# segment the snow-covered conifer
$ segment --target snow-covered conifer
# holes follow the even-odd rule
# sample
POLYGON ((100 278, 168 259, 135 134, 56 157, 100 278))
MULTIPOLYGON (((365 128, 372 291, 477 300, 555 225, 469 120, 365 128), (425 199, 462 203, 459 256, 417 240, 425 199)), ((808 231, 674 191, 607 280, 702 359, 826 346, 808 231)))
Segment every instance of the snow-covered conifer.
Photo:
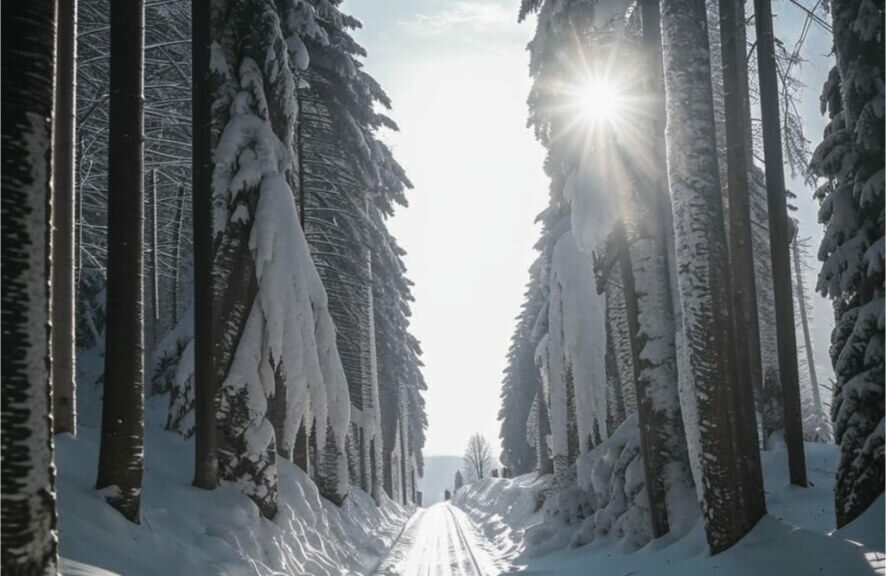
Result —
POLYGON ((822 264, 816 289, 833 300, 837 320, 831 339, 831 357, 836 375, 831 411, 835 438, 842 448, 835 489, 837 526, 843 526, 864 511, 884 489, 884 293, 884 110, 883 3, 866 0, 838 0, 831 4, 836 62, 822 93, 822 107, 831 117, 822 142, 813 154, 811 172, 824 180, 815 195, 820 201, 819 219, 826 227, 818 253, 822 264))

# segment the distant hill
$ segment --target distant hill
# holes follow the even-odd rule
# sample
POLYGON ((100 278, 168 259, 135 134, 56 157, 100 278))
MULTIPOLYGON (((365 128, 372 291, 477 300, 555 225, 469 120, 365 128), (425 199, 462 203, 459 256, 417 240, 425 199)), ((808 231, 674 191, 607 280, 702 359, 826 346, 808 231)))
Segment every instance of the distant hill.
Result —
POLYGON ((423 481, 423 506, 429 506, 438 502, 443 501, 444 490, 448 489, 452 490, 455 472, 459 469, 462 460, 462 456, 425 456, 425 467, 423 481))

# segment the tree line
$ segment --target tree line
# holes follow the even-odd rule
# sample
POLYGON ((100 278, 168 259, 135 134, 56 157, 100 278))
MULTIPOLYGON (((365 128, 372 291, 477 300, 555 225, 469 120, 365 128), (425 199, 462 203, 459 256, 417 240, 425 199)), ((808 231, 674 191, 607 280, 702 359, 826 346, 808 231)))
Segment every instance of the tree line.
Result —
POLYGON ((377 82, 362 69, 365 51, 350 34, 361 25, 334 0, 273 0, 172 2, 87 0, 57 3, 49 0, 8 7, 3 23, 3 401, 3 569, 12 573, 55 573, 58 565, 52 433, 77 433, 76 388, 99 386, 103 392, 100 453, 96 486, 110 505, 138 524, 144 467, 144 395, 169 394, 168 428, 195 439, 195 487, 210 490, 229 482, 252 499, 264 517, 273 518, 277 508, 277 458, 292 460, 314 480, 325 497, 340 505, 356 485, 380 503, 386 496, 402 503, 419 502, 426 420, 420 344, 409 331, 411 289, 400 248, 386 224, 413 186, 379 135, 398 126, 386 114, 392 103, 377 82), (76 381, 77 353, 103 356, 104 366, 96 382, 76 381))
POLYGON ((834 497, 838 528, 858 516, 883 491, 884 241, 882 87, 870 79, 883 77, 883 4, 846 0, 808 11, 801 38, 791 50, 774 36, 770 1, 755 0, 750 20, 742 0, 707 3, 645 0, 602 6, 584 1, 524 0, 518 17, 536 16, 536 32, 530 44, 529 124, 547 150, 545 169, 550 179, 550 204, 536 217, 542 228, 507 358, 500 413, 503 462, 513 473, 553 473, 555 486, 565 486, 584 471, 576 462, 636 414, 652 538, 666 534, 684 487, 697 494, 712 552, 728 549, 753 527, 766 511, 760 451, 783 440, 792 485, 807 485, 803 441, 838 442, 841 452, 834 497), (815 185, 825 234, 817 254, 821 262, 816 290, 833 300, 836 320, 830 355, 837 379, 831 387, 817 377, 810 335, 811 311, 803 274, 808 242, 800 237, 784 175, 786 165, 815 185), (822 94, 822 110, 831 118, 821 145, 808 151, 796 105, 800 48, 811 25, 833 31, 836 64, 822 94), (588 121, 579 96, 588 80, 609 73, 624 102, 614 118, 588 121), (747 26, 753 22, 755 41, 749 44, 747 26))

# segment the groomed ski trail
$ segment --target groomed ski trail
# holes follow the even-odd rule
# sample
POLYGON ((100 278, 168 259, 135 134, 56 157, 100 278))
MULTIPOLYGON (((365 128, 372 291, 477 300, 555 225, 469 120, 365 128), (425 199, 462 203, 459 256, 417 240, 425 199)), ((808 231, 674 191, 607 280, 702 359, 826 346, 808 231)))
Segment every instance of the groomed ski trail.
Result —
POLYGON ((440 503, 418 512, 409 520, 400 537, 380 563, 374 574, 386 576, 495 576, 502 571, 480 542, 481 538, 474 529, 469 518, 459 509, 447 503, 440 503))

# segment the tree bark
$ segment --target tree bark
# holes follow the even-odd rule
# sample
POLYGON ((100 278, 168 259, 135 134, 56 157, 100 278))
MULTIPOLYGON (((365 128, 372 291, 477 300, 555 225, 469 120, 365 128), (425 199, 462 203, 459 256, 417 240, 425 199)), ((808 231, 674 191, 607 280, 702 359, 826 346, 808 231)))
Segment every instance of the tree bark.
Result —
POLYGON ((804 448, 803 444, 795 329, 791 289, 787 205, 784 178, 779 110, 778 84, 774 50, 774 38, 770 0, 754 0, 760 96, 769 216, 774 289, 778 355, 785 417, 785 441, 787 446, 789 470, 791 485, 807 486, 804 448))
POLYGON ((193 485, 210 491, 218 486, 216 402, 216 368, 214 354, 214 342, 217 337, 214 330, 214 311, 216 297, 212 277, 213 252, 211 175, 212 171, 212 130, 211 113, 212 95, 210 75, 211 15, 211 0, 192 0, 192 163, 193 167, 192 190, 192 209, 194 276, 194 346, 195 448, 195 474, 193 485))
POLYGON ((152 329, 152 336, 151 349, 157 343, 158 327, 160 318, 159 301, 159 276, 158 271, 159 263, 157 210, 158 192, 157 188, 158 186, 157 171, 156 168, 151 171, 151 193, 150 197, 151 215, 151 293, 152 303, 151 307, 152 313, 151 323, 152 329))
POLYGON ((746 67, 745 46, 739 41, 743 36, 738 29, 745 24, 739 0, 719 0, 721 52, 723 75, 727 172, 730 265, 734 313, 733 320, 736 382, 732 389, 734 409, 732 413, 733 437, 739 472, 746 476, 739 486, 744 493, 741 497, 743 504, 741 510, 746 516, 745 525, 752 526, 766 513, 754 398, 754 390, 763 390, 755 274, 751 222, 748 174, 750 154, 746 148, 746 139, 744 95, 747 90, 741 68, 746 67))
POLYGON ((618 255, 618 262, 628 324, 634 380, 636 384, 637 408, 641 450, 646 480, 646 487, 649 503, 653 537, 659 537, 669 532, 664 469, 664 463, 660 458, 668 453, 662 445, 656 443, 655 428, 657 424, 655 400, 652 396, 650 387, 656 384, 647 377, 641 380, 640 355, 640 330, 637 293, 635 287, 632 263, 624 223, 619 220, 613 233, 618 255))
POLYGON ((76 433, 76 332, 75 309, 76 294, 74 282, 75 180, 76 96, 77 0, 67 0, 58 3, 58 28, 55 97, 54 151, 52 218, 52 333, 53 361, 51 367, 53 387, 53 420, 56 433, 76 433))
POLYGON ((661 22, 659 3, 655 0, 645 0, 640 3, 646 73, 645 86, 651 97, 648 129, 651 136, 650 150, 653 164, 645 178, 636 178, 642 187, 635 196, 643 201, 634 203, 631 212, 636 225, 635 236, 629 240, 624 226, 620 230, 622 282, 630 322, 633 326, 631 344, 635 369, 634 377, 644 465, 647 478, 647 491, 652 511, 653 535, 657 537, 675 529, 684 530, 689 526, 671 525, 671 498, 691 490, 693 483, 689 469, 687 449, 679 396, 673 303, 671 299, 668 250, 669 240, 665 226, 669 213, 667 194, 661 183, 667 173, 664 150, 664 89, 662 75, 661 22))
POLYGON ((734 544, 751 529, 741 508, 741 495, 754 490, 742 485, 747 479, 737 473, 731 421, 733 414, 734 356, 730 358, 732 342, 732 302, 717 153, 705 4, 694 0, 661 0, 664 75, 667 99, 667 130, 668 176, 673 211, 676 263, 682 314, 684 365, 691 371, 690 378, 694 383, 700 441, 703 509, 707 538, 713 553, 721 552, 734 544))
MULTIPOLYGON (((806 299, 798 234, 795 233, 791 246, 796 282, 797 300, 800 317, 801 328, 803 335, 805 352, 810 380, 810 385, 813 401, 813 408, 816 414, 816 419, 822 423, 826 421, 826 417, 823 411, 811 340, 809 321, 806 305, 806 299)), ((827 435, 826 441, 832 442, 833 438, 827 435)))
POLYGON ((4 4, 2 23, 2 90, 2 195, 0 199, 0 228, 2 232, 0 267, 3 336, 0 387, 0 448, 3 464, 0 473, 0 533, 2 537, 2 573, 7 574, 56 574, 58 561, 57 526, 53 456, 51 381, 50 376, 51 350, 49 261, 53 95, 56 19, 56 2, 52 0, 29 1, 4 4))
POLYGON ((102 422, 97 488, 104 489, 106 500, 132 522, 138 523, 143 469, 144 424, 143 419, 144 336, 143 283, 144 167, 144 102, 143 95, 144 63, 144 0, 111 3, 109 150, 108 165, 108 235, 106 344, 102 422))
POLYGON ((181 231, 183 226, 184 214, 183 208, 184 202, 184 186, 179 184, 174 226, 173 243, 174 256, 173 263, 172 299, 172 322, 171 324, 174 328, 178 323, 179 297, 180 272, 181 258, 181 231))
POLYGON ((546 398, 545 397, 544 385, 540 377, 537 384, 537 437, 536 442, 537 464, 539 474, 544 475, 553 473, 553 462, 549 453, 547 443, 547 437, 550 433, 550 424, 546 398))

